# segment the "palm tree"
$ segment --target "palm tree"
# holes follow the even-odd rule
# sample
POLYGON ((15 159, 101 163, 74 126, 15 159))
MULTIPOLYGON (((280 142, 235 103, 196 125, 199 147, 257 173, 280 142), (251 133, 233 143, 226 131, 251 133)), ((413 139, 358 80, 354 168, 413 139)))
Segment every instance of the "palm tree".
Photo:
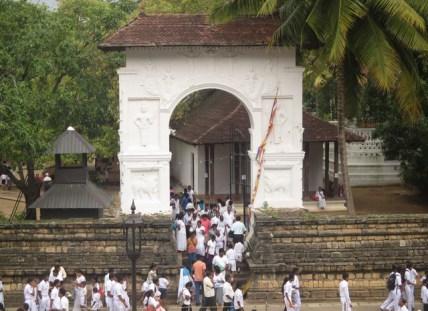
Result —
POLYGON ((338 128, 338 141, 343 185, 349 213, 354 215, 355 211, 348 173, 345 133, 345 107, 355 100, 364 82, 369 78, 380 91, 393 93, 403 113, 412 118, 419 117, 421 110, 421 92, 420 81, 415 58, 416 53, 426 53, 428 49, 427 33, 425 21, 420 13, 428 13, 428 1, 424 0, 229 0, 213 9, 212 16, 213 20, 219 22, 226 21, 240 16, 271 15, 279 16, 281 22, 273 37, 274 44, 284 44, 297 46, 301 50, 312 50, 316 57, 311 67, 320 73, 329 71, 336 80, 336 93, 338 128))

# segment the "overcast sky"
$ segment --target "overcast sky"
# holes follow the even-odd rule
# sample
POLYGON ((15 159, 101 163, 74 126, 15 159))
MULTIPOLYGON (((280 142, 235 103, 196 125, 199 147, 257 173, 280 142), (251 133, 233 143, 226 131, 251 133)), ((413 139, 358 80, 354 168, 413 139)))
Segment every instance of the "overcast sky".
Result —
POLYGON ((37 3, 45 4, 49 6, 51 8, 56 8, 57 6, 57 0, 30 0, 30 2, 37 3))

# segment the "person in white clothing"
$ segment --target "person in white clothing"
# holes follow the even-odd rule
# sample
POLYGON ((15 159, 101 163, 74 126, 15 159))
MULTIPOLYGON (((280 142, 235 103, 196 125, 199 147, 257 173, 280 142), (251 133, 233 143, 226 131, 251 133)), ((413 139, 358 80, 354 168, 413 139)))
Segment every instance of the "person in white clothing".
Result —
POLYGON ((110 268, 108 272, 104 277, 104 287, 106 284, 110 279, 110 275, 113 275, 114 273, 114 269, 112 268, 110 268))
POLYGON ((425 279, 422 284, 421 291, 421 298, 423 306, 423 311, 428 311, 428 280, 426 279, 425 279))
POLYGON ((113 271, 111 272, 109 272, 109 277, 105 283, 104 285, 105 287, 105 298, 107 311, 113 311, 113 290, 112 292, 113 284, 113 279, 114 275, 113 271))
POLYGON ((48 280, 49 278, 47 274, 44 279, 40 281, 37 287, 38 291, 39 305, 39 311, 48 311, 49 309, 49 304, 50 300, 49 295, 49 290, 50 286, 48 280))
POLYGON ((101 299, 101 296, 98 289, 95 286, 93 289, 91 301, 91 310, 95 311, 99 311, 103 306, 101 299))
POLYGON ((24 301, 29 307, 29 311, 37 311, 37 306, 36 302, 37 296, 37 280, 35 279, 30 279, 24 288, 24 301))
POLYGON ((298 274, 299 270, 296 266, 296 268, 294 268, 292 272, 294 276, 294 278, 292 281, 293 294, 292 298, 294 299, 293 304, 294 302, 295 308, 294 306, 295 311, 300 311, 301 305, 300 288, 300 284, 298 274))
POLYGON ((243 243, 244 241, 244 235, 246 231, 246 227, 245 226, 241 221, 241 217, 237 215, 236 220, 233 224, 232 223, 231 230, 233 233, 233 242, 235 243, 239 242, 243 243))
POLYGON ((60 306, 60 310, 63 311, 69 311, 69 301, 67 297, 66 296, 66 292, 64 288, 60 288, 59 290, 60 306))
POLYGON ((241 287, 241 283, 240 282, 236 282, 235 284, 234 301, 234 307, 235 311, 243 311, 244 309, 244 305, 243 294, 240 288, 241 287))
POLYGON ((351 311, 352 309, 352 305, 349 293, 348 281, 349 275, 346 271, 342 276, 342 280, 339 285, 339 293, 341 306, 341 310, 344 311, 351 311))
POLYGON ((61 266, 59 262, 55 262, 57 263, 52 267, 51 268, 50 272, 53 273, 53 272, 57 272, 59 276, 60 279, 61 277, 61 281, 63 281, 67 278, 67 274, 63 266, 61 266))
POLYGON ((4 309, 5 309, 4 294, 4 289, 1 277, 0 275, 0 303, 3 308, 4 309))
POLYGON ((228 248, 226 252, 227 264, 229 271, 234 272, 236 272, 236 261, 234 249, 232 244, 230 243, 229 242, 228 248))
POLYGON ((81 270, 77 270, 76 273, 75 285, 74 292, 74 300, 73 311, 79 311, 82 309, 86 308, 86 297, 85 293, 86 283, 86 279, 81 270))
POLYGON ((170 282, 169 282, 167 278, 163 277, 160 277, 158 281, 159 285, 159 290, 161 294, 160 298, 163 300, 166 299, 167 295, 167 290, 170 282))
POLYGON ((124 297, 122 284, 119 281, 116 275, 115 275, 112 283, 113 305, 113 311, 124 311, 129 307, 126 303, 125 297, 124 297))
POLYGON ((236 242, 234 246, 235 259, 237 264, 237 271, 240 272, 241 264, 243 259, 244 247, 243 243, 239 242, 236 242))
POLYGON ((225 255, 224 249, 221 248, 219 251, 219 254, 214 257, 212 264, 215 267, 217 267, 221 270, 219 271, 223 271, 226 269, 227 263, 228 263, 227 258, 225 255))
POLYGON ((413 266, 411 262, 407 262, 404 277, 404 288, 407 301, 407 307, 409 311, 413 311, 415 306, 414 303, 414 291, 416 283, 416 279, 418 275, 417 271, 413 268, 413 266))
POLYGON ((406 306, 407 301, 406 300, 405 298, 400 298, 398 307, 398 311, 409 311, 407 307, 406 306))
POLYGON ((50 310, 55 311, 59 311, 61 308, 59 293, 59 288, 60 290, 61 283, 59 280, 55 280, 53 284, 53 287, 50 293, 50 310))
POLYGON ((326 205, 326 199, 324 191, 321 187, 318 187, 318 189, 315 195, 315 197, 318 203, 318 208, 321 209, 325 209, 326 205))
POLYGON ((185 252, 187 248, 186 228, 185 224, 183 220, 183 213, 180 213, 177 217, 177 219, 175 223, 176 239, 176 248, 177 252, 185 252))
POLYGON ((397 266, 393 265, 393 270, 389 275, 387 281, 387 285, 389 292, 389 293, 387 298, 379 308, 383 311, 395 311, 399 310, 399 301, 401 297, 401 285, 402 287, 401 275, 398 271, 400 270, 397 266))
POLYGON ((234 293, 232 286, 230 283, 231 280, 230 275, 226 275, 225 280, 225 282, 223 286, 223 311, 230 311, 233 309, 233 305, 234 293))
POLYGON ((192 286, 192 282, 190 281, 188 282, 187 282, 182 292, 181 297, 182 302, 182 306, 181 310, 184 311, 190 311, 192 310, 191 305, 191 301, 192 295, 190 291, 190 290, 192 286))
POLYGON ((291 272, 290 275, 284 279, 283 286, 282 285, 283 291, 284 301, 286 308, 287 311, 295 311, 294 307, 295 307, 292 301, 292 290, 293 292, 292 283, 293 278, 294 280, 294 276, 291 272))

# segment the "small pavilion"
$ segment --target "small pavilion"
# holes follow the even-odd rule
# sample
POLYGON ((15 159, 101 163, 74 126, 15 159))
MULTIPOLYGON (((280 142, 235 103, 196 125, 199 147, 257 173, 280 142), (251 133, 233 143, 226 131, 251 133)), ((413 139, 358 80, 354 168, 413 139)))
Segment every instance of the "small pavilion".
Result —
POLYGON ((108 207, 112 201, 112 197, 89 180, 87 161, 89 153, 93 153, 96 149, 90 144, 73 128, 70 127, 58 137, 53 145, 53 152, 55 155, 55 177, 52 185, 49 190, 34 202, 29 208, 36 209, 36 218, 77 218, 88 217, 93 218, 102 217, 104 208, 108 207), (67 164, 64 157, 70 156, 74 159, 73 164, 67 164))

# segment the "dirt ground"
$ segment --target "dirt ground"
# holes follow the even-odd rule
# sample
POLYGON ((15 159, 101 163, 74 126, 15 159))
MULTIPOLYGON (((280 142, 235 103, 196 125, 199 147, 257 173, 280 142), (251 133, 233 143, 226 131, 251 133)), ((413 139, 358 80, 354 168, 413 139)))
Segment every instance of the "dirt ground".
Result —
MULTIPOLYGON (((398 213, 428 213, 428 198, 423 198, 413 191, 402 186, 384 186, 382 187, 353 187, 353 193, 357 214, 375 214, 398 213)), ((14 188, 11 190, 0 189, 0 214, 6 217, 9 217, 14 205, 19 192, 14 188)), ((118 187, 106 187, 105 190, 113 194, 118 191, 118 187)), ((25 206, 24 202, 22 201, 18 209, 18 213, 24 210, 25 206)))
POLYGON ((356 207, 357 214, 375 214, 398 213, 428 213, 428 197, 423 198, 415 192, 402 186, 397 185, 398 186, 369 187, 353 187, 354 202, 356 207))

